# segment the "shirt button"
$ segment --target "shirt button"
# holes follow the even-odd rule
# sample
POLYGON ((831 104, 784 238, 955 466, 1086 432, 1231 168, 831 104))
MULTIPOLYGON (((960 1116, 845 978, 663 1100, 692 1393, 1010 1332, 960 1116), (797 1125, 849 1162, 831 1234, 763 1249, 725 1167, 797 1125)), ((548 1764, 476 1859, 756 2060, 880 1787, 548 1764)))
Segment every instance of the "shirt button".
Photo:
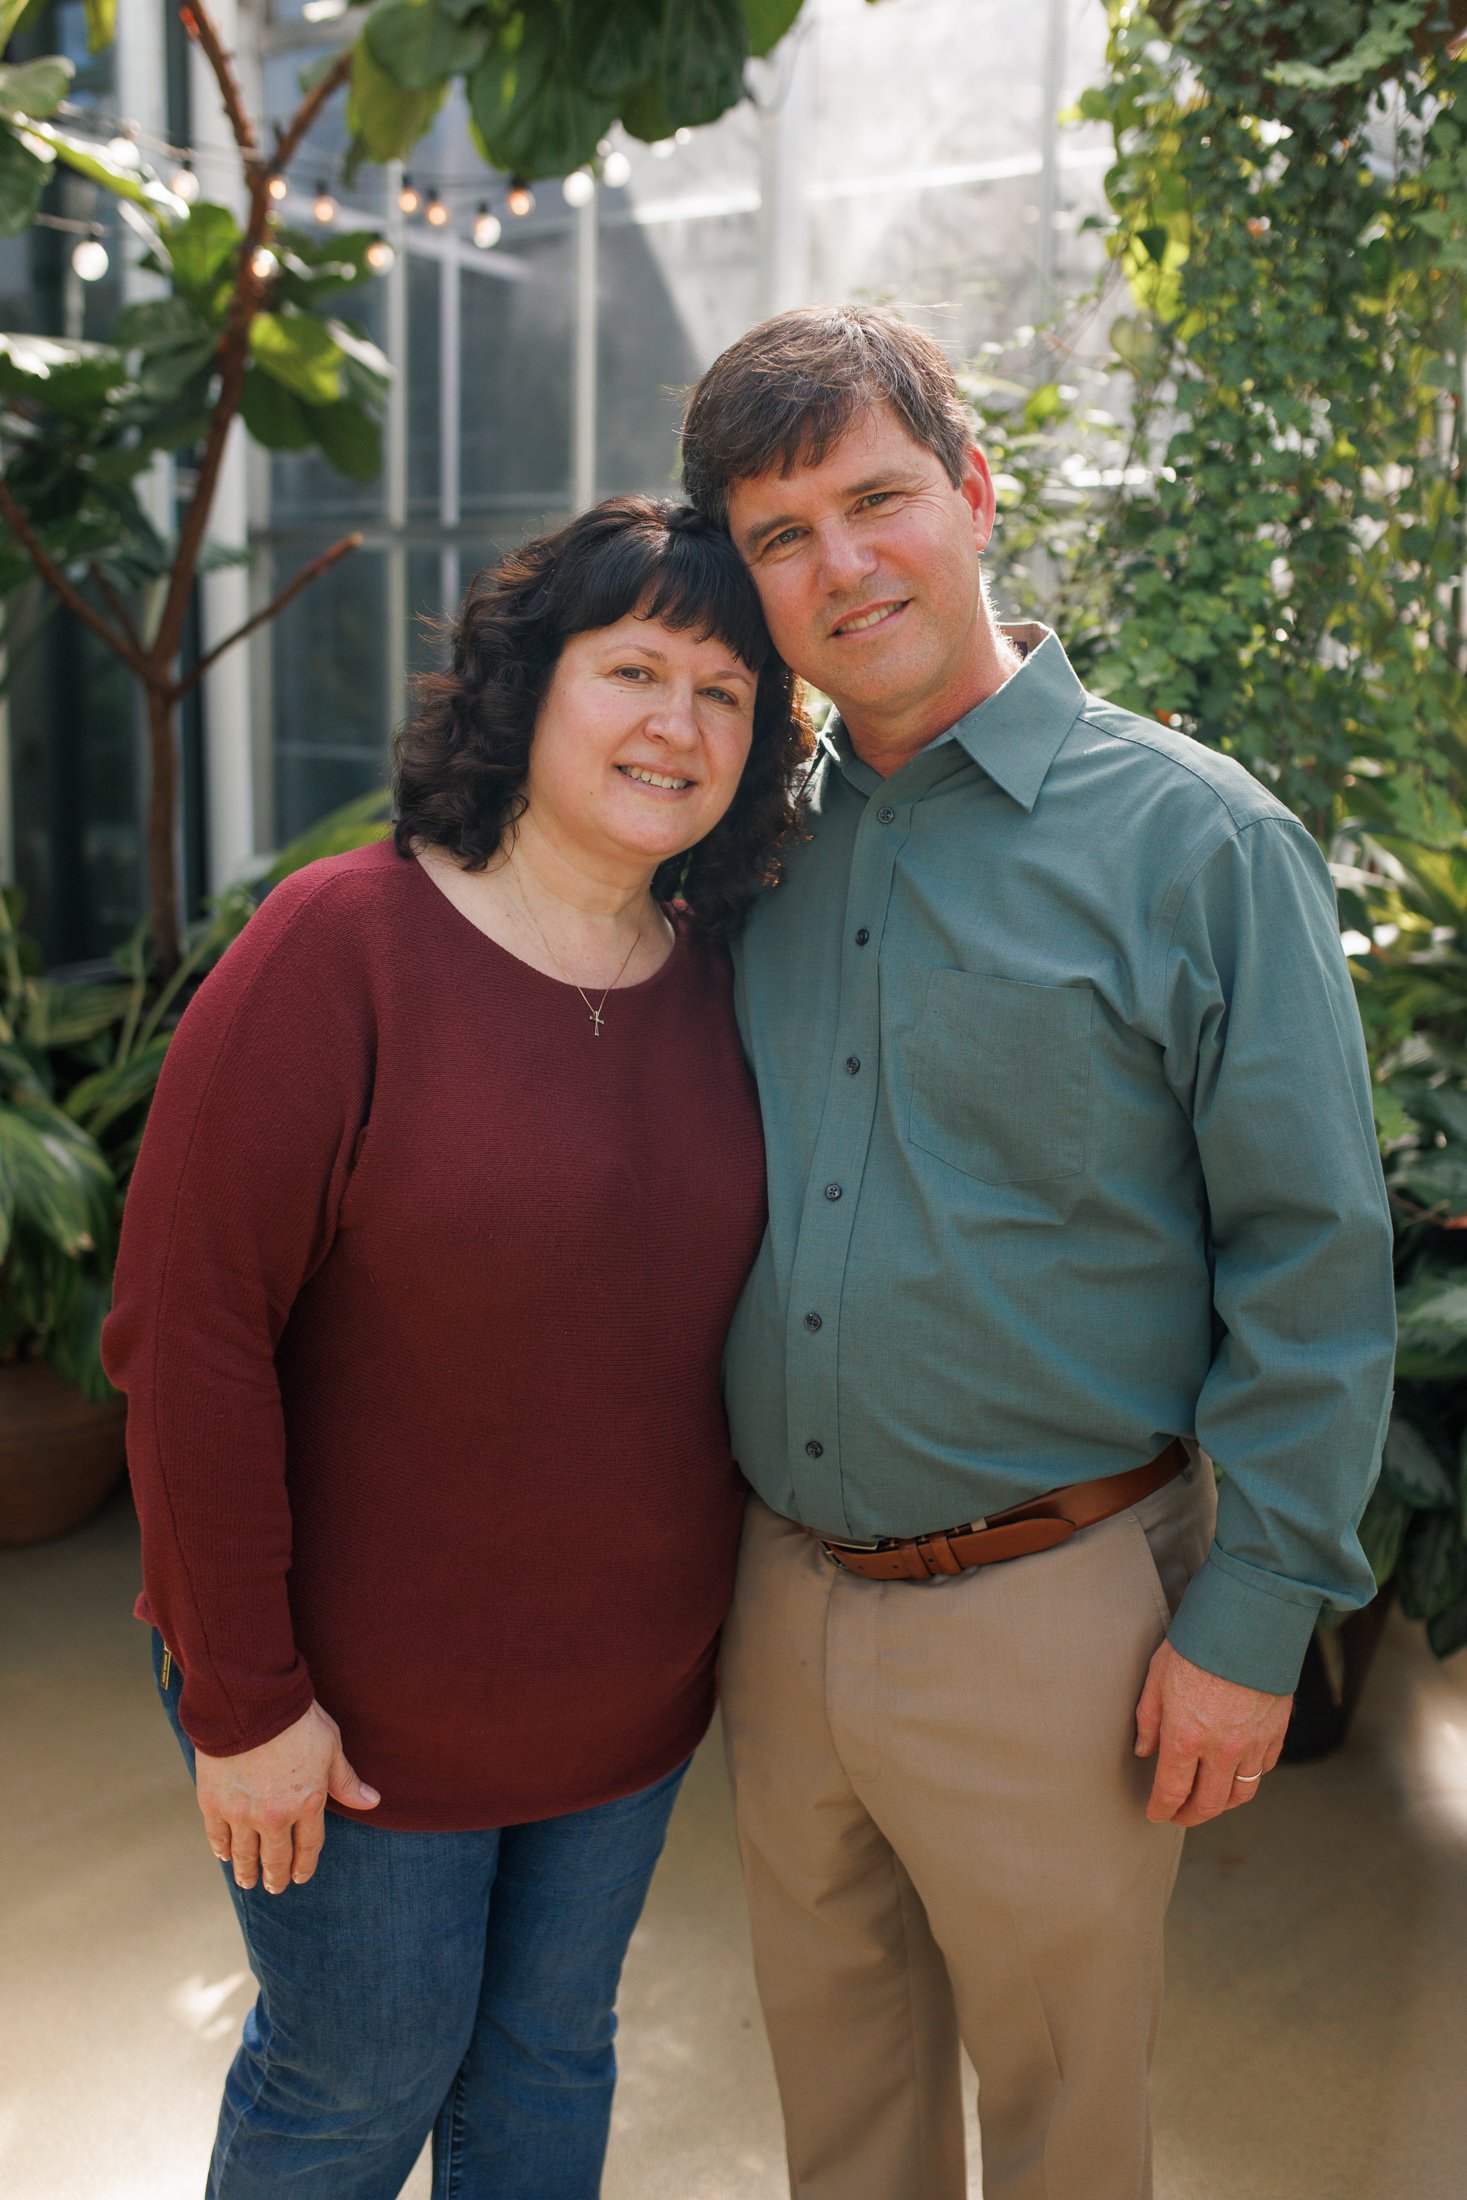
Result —
POLYGON ((870 935, 868 928, 862 927, 855 932, 855 943, 859 946, 863 946, 868 943, 870 935))
POLYGON ((824 1189, 824 1195, 827 1200, 833 1202, 838 1201, 842 1196, 842 1186, 837 1182, 831 1182, 824 1189))
POLYGON ((812 1332, 820 1330, 822 1326, 822 1317, 818 1312, 812 1311, 806 1314, 804 1318, 805 1327, 812 1332))
POLYGON ((859 1056, 852 1055, 846 1058, 844 1065, 847 1074, 853 1076, 859 1072, 861 1065, 859 1056))
POLYGON ((878 821, 882 824, 889 824, 894 821, 896 814, 895 809, 888 805, 883 805, 877 813, 878 821))
POLYGON ((806 1443, 805 1448, 806 1454, 812 1458, 818 1458, 823 1455, 823 1444, 813 1439, 806 1443))

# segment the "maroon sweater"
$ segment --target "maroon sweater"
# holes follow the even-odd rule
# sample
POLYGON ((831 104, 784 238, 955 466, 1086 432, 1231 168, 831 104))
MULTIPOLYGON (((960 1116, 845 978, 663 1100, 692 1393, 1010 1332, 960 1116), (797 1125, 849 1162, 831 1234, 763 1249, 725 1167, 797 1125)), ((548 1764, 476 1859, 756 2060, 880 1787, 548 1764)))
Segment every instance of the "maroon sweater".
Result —
POLYGON ((143 1617, 158 1625, 182 1672, 181 1720, 206 1753, 232 1755, 274 1737, 318 1699, 339 1722, 348 1758, 383 1797, 372 1824, 422 1830, 495 1826, 588 1807, 654 1782, 692 1750, 711 1716, 717 1632, 730 1594, 741 1497, 718 1390, 723 1336, 763 1227, 764 1181, 758 1112, 733 1022, 726 957, 684 935, 652 979, 611 996, 599 1039, 574 988, 542 976, 479 933, 415 864, 386 844, 313 864, 274 891, 191 1005, 169 1050, 128 1201, 104 1362, 129 1401, 128 1452, 143 1533, 143 1617))

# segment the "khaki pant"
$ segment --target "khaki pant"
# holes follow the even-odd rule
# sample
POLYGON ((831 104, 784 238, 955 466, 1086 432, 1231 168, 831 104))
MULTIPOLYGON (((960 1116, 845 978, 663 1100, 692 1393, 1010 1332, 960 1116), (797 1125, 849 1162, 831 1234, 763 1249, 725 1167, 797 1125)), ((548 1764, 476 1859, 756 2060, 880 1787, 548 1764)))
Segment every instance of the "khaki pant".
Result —
POLYGON ((1204 1463, 1124 1512, 1039 1555, 928 1582, 871 1583, 837 1569, 812 1539, 752 1499, 723 1655, 723 1711, 761 1996, 783 2104, 794 2200, 961 2200, 966 2191, 958 2042, 977 2070, 987 2200, 1147 2200, 1151 2187, 1147 2078, 1161 1999, 1163 1919, 1179 1860, 1181 1833, 1144 1819, 1153 1765, 1134 1758, 1134 1712, 1151 1654, 1212 1537, 1212 1475, 1204 1463))

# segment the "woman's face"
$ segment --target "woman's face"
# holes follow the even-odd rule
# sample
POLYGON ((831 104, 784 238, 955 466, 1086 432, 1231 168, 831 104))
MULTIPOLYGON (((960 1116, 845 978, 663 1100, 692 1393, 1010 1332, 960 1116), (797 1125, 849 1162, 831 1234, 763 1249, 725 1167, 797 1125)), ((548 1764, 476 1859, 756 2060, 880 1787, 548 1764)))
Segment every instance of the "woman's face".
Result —
POLYGON ((526 792, 535 827, 601 864, 610 856, 649 871, 704 837, 729 808, 750 750, 757 678, 725 643, 630 613, 611 626, 578 633, 565 643, 539 710, 529 757, 526 792))

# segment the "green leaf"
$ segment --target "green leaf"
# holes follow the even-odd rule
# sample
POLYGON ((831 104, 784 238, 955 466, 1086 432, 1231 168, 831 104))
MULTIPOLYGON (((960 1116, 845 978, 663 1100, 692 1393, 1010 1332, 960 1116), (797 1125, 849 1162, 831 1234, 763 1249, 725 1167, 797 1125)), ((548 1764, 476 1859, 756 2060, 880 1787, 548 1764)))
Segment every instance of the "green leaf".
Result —
POLYGON ((380 424, 360 405, 346 400, 331 406, 304 408, 311 435, 331 465, 339 472, 357 481, 372 481, 382 469, 382 432, 380 424))
POLYGON ((568 48, 575 58, 575 74, 585 91, 617 102, 655 69, 659 58, 662 22, 662 0, 622 0, 620 5, 607 6, 604 0, 566 0, 564 37, 568 48))
POLYGON ((1451 1476, 1425 1437, 1398 1409, 1392 1413, 1384 1448, 1381 1487, 1415 1510, 1456 1512, 1458 1495, 1451 1476))
POLYGON ((1372 1105, 1377 1138, 1383 1148, 1410 1134, 1411 1120, 1402 1103, 1387 1084, 1372 1083, 1372 1105))
POLYGON ((241 404, 241 416, 249 433, 267 449, 282 451, 299 451, 310 447, 315 439, 306 408, 296 396, 272 375, 258 366, 251 366, 246 373, 241 404))
POLYGON ((13 1242, 13 1234, 28 1230, 70 1259, 90 1250, 110 1232, 114 1187, 110 1169, 93 1142, 59 1110, 41 1103, 0 1105, 0 1229, 5 1234, 0 1253, 13 1242))
POLYGON ((24 334, 0 334, 0 394, 43 405, 63 417, 88 420, 107 396, 127 383, 126 360, 113 346, 77 339, 62 339, 24 334))
POLYGON ((1467 1555, 1455 1516, 1434 1513, 1418 1515, 1408 1524, 1395 1576, 1402 1610, 1409 1619, 1429 1619, 1441 1613, 1467 1589, 1467 1555))
POLYGON ((120 1020, 126 1005, 128 989, 117 984, 98 985, 36 981, 29 989, 23 1022, 25 1039, 30 1045, 50 1048, 75 1045, 107 1029, 120 1020))
POLYGON ((1446 1219, 1467 1213, 1467 1148, 1449 1146, 1444 1148, 1432 1148, 1417 1156, 1406 1158, 1393 1175, 1394 1184, 1402 1185, 1415 1201, 1446 1219))
POLYGON ((263 874, 263 885, 269 887, 321 857, 345 852, 383 839, 393 810, 390 789, 376 788, 338 808, 280 851, 263 874))
POLYGON ((231 270, 243 238, 231 209, 202 199, 190 208, 186 218, 170 226, 164 235, 163 243, 179 286, 196 301, 209 301, 227 268, 231 270))
POLYGON ((418 93, 439 91, 446 79, 471 72, 482 58, 490 37, 488 25, 481 21, 457 22, 431 0, 379 0, 367 16, 362 34, 381 69, 403 90, 418 93))
POLYGON ((135 348, 151 353, 195 347, 201 342, 215 340, 217 331, 187 298, 177 296, 138 302, 126 307, 113 325, 112 342, 121 349, 135 348))
POLYGON ((363 35, 354 46, 347 112, 348 127, 370 159, 381 162, 405 157, 429 129, 447 91, 446 84, 424 92, 404 91, 375 59, 363 35))
POLYGON ((624 96, 620 104, 620 119, 627 134, 644 143, 655 144, 672 137, 677 126, 669 109, 660 80, 651 79, 624 96))
POLYGON ((0 116, 47 119, 66 97, 75 72, 74 64, 63 56, 50 56, 17 66, 0 65, 0 116))
POLYGON ((98 1276, 83 1270, 78 1274, 66 1306, 43 1341, 44 1356, 57 1373, 93 1403, 104 1403, 116 1395, 104 1372, 101 1359, 101 1334, 112 1296, 110 1276, 98 1276))
POLYGON ((153 174, 116 160, 93 141, 78 138, 50 123, 37 120, 28 125, 28 135, 50 148, 55 157, 71 169, 110 191, 114 196, 147 208, 156 215, 178 217, 183 205, 153 174))
POLYGON ((541 7, 517 19, 523 34, 513 39, 502 29, 481 63, 467 81, 466 89, 473 121, 489 160, 504 172, 529 178, 566 174, 594 159, 598 141, 616 118, 616 100, 589 93, 575 77, 557 9, 541 7))
POLYGON ((664 24, 659 76, 663 97, 678 126, 696 126, 713 122, 743 96, 743 69, 750 50, 742 0, 664 0, 664 24))
POLYGON ((34 0, 0 0, 0 52, 4 49, 21 19, 32 4, 34 0))
POLYGON ((349 323, 332 317, 323 324, 337 347, 354 371, 353 378, 361 394, 385 397, 394 378, 392 365, 384 352, 349 323))
POLYGON ((1428 1273, 1417 1277, 1398 1291, 1396 1304, 1398 1325, 1397 1374, 1404 1379, 1443 1380, 1467 1375, 1467 1283, 1428 1273))
POLYGON ((1430 1646, 1437 1656, 1444 1659, 1467 1646, 1467 1588, 1464 1588, 1439 1611, 1430 1618, 1427 1624, 1427 1635, 1430 1646))
POLYGON ((18 235, 32 224, 51 171, 50 164, 38 158, 7 128, 0 126, 0 238, 18 235))
POLYGON ((82 1080, 67 1094, 65 1112, 96 1139, 132 1109, 151 1100, 171 1034, 159 1035, 121 1065, 111 1065, 82 1080))
POLYGON ((799 15, 803 0, 743 0, 749 54, 755 58, 764 58, 792 27, 799 15))
POLYGON ((89 52, 99 53, 114 40, 118 0, 84 0, 84 9, 87 28, 89 52))
POLYGON ((1341 59, 1324 67, 1297 60, 1282 62, 1265 72, 1270 81, 1295 88, 1324 92, 1339 90, 1380 74, 1409 51, 1411 37, 1423 19, 1422 0, 1399 0, 1399 5, 1379 7, 1376 21, 1341 59))
POLYGON ((250 353, 259 366, 308 404, 330 404, 341 398, 341 350, 325 324, 308 314, 279 315, 262 311, 252 321, 249 334, 250 353))

